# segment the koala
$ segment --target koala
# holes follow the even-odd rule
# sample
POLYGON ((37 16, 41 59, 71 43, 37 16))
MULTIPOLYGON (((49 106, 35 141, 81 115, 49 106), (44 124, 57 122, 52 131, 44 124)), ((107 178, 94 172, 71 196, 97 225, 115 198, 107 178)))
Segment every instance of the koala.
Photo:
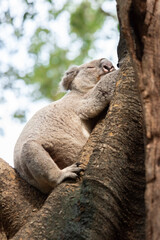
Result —
POLYGON ((114 92, 116 79, 114 72, 116 71, 111 62, 104 58, 103 58, 78 66, 73 66, 67 71, 62 79, 60 84, 68 93, 61 99, 52 103, 38 111, 25 126, 15 146, 14 153, 14 165, 20 176, 26 180, 30 184, 37 188, 44 193, 48 193, 64 180, 68 178, 76 179, 80 171, 82 170, 80 166, 77 162, 77 156, 80 151, 87 141, 93 128, 92 119, 96 118, 106 107, 109 104, 114 92))

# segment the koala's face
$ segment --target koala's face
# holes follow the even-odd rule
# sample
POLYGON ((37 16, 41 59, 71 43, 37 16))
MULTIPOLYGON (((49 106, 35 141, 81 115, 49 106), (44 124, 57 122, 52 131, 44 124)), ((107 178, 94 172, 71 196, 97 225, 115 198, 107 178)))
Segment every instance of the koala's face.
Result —
POLYGON ((108 60, 104 58, 98 60, 94 60, 88 63, 84 64, 80 66, 74 66, 69 69, 65 74, 61 82, 62 86, 67 90, 71 90, 73 89, 86 92, 88 88, 89 89, 91 88, 101 79, 101 75, 102 76, 114 70, 116 70, 115 69, 111 62, 108 60))
POLYGON ((98 60, 94 60, 88 63, 84 64, 79 67, 79 73, 78 74, 84 77, 84 76, 88 77, 95 83, 100 80, 101 76, 106 74, 114 70, 115 69, 112 63, 108 60, 104 58, 98 60))

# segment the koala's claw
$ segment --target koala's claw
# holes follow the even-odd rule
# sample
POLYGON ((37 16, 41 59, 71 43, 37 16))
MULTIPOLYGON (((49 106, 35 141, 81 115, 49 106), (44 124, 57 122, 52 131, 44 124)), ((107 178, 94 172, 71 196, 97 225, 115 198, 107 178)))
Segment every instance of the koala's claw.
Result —
POLYGON ((83 163, 78 162, 76 163, 77 167, 78 167, 83 163))
POLYGON ((82 171, 83 169, 79 167, 81 164, 82 163, 77 163, 79 162, 75 163, 70 166, 65 168, 67 171, 67 172, 70 171, 76 173, 78 173, 82 171))
POLYGON ((65 168, 61 170, 62 172, 62 173, 59 179, 58 180, 58 184, 62 182, 64 179, 69 178, 75 179, 79 177, 79 173, 82 171, 83 171, 85 170, 79 167, 81 164, 82 163, 75 163, 73 164, 72 165, 65 168))

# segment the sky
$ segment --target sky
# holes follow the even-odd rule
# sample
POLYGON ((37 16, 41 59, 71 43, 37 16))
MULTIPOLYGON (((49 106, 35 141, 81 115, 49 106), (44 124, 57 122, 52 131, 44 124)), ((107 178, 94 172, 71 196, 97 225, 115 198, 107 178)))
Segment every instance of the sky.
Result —
MULTIPOLYGON (((31 86, 26 86, 23 81, 19 81, 18 84, 21 90, 21 94, 19 96, 14 94, 11 90, 6 90, 2 93, 5 95, 6 102, 0 104, 0 126, 3 130, 3 134, 0 134, 0 157, 7 161, 13 167, 13 153, 15 144, 25 124, 11 118, 11 114, 19 108, 28 108, 27 117, 27 122, 33 115, 33 114, 41 108, 49 104, 49 100, 45 99, 36 102, 30 101, 32 100, 26 96, 31 92, 31 86)), ((4 68, 10 63, 17 67, 21 70, 23 70, 32 66, 32 60, 28 58, 27 51, 28 42, 39 22, 35 22, 35 26, 28 21, 25 26, 26 36, 22 41, 19 46, 19 50, 15 55, 14 53, 14 57, 9 54, 9 52, 14 50, 16 46, 16 42, 10 37, 10 33, 11 29, 7 28, 0 29, 2 35, 6 44, 8 51, 0 49, 0 54, 3 61, 0 66, 0 68, 4 68)), ((117 28, 116 22, 109 18, 104 28, 98 33, 100 37, 102 33, 106 32, 111 37, 104 40, 100 39, 96 41, 97 53, 93 58, 100 58, 105 57, 112 61, 116 67, 117 61, 117 46, 119 37, 117 32, 112 30, 117 28)), ((58 44, 65 44, 69 41, 66 33, 66 23, 65 16, 61 16, 63 17, 57 21, 54 26, 54 31, 56 31, 59 38, 64 40, 58 44)), ((9 4, 14 14, 19 14, 19 19, 22 13, 21 10, 23 6, 19 4, 19 0, 1 0, 0 7, 1 11, 5 11, 9 4)), ((45 13, 44 9, 43 0, 39 0, 37 6, 39 12, 40 18, 42 23, 45 23, 45 13)), ((111 2, 106 1, 104 8, 112 12, 116 13, 116 5, 115 1, 111 2)), ((60 1, 57 0, 57 7, 66 0, 60 1)), ((19 22, 17 17, 17 27, 19 22)), ((73 46, 73 48, 77 46, 73 46)))

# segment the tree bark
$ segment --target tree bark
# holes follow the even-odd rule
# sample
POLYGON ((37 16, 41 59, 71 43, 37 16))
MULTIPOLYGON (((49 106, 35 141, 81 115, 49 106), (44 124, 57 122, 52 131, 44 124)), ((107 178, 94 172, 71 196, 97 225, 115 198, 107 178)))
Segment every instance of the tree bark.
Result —
POLYGON ((0 235, 0 239, 5 239, 4 236, 6 235, 7 238, 11 238, 27 221, 33 217, 42 206, 47 196, 41 194, 39 191, 29 185, 29 184, 19 177, 15 170, 8 165, 4 160, 0 159, 0 215, 0 234, 2 234, 3 238, 0 235))
POLYGON ((146 192, 145 194, 147 215, 146 222, 146 239, 151 240, 160 239, 160 222, 159 218, 160 214, 160 193, 159 189, 160 183, 160 63, 160 0, 152 0, 148 1, 144 0, 140 1, 136 0, 117 0, 119 12, 119 17, 121 24, 121 29, 127 42, 128 48, 132 58, 134 70, 137 74, 137 82, 139 86, 143 106, 146 130, 145 128, 145 148, 146 158, 145 162, 146 172, 146 192))

